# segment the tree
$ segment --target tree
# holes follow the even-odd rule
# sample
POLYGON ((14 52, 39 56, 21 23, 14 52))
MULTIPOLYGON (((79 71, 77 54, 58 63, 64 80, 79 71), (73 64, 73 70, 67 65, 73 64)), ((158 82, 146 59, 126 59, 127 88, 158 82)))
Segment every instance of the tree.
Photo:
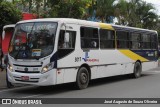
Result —
POLYGON ((44 18, 49 17, 57 17, 74 18, 83 18, 83 17, 85 14, 87 9, 86 5, 93 3, 91 2, 96 0, 94 0, 14 0, 14 4, 17 5, 18 8, 24 12, 35 13, 39 19, 39 17, 42 17, 44 18))
POLYGON ((116 6, 115 9, 114 14, 117 18, 118 20, 118 24, 121 25, 125 25, 128 23, 126 23, 129 19, 130 12, 129 7, 129 5, 127 1, 125 0, 119 0, 119 2, 116 6))
POLYGON ((131 26, 134 27, 139 27, 143 28, 152 29, 154 28, 156 24, 158 19, 158 15, 152 11, 155 9, 152 4, 146 3, 145 1, 139 0, 129 0, 131 1, 120 0, 116 6, 115 16, 118 18, 118 24, 131 26))
POLYGON ((94 21, 92 20, 96 21, 96 14, 97 4, 97 0, 86 0, 86 3, 84 9, 85 7, 84 16, 83 14, 83 19, 87 20, 91 20, 94 21))
POLYGON ((48 1, 49 3, 52 7, 49 12, 49 16, 50 15, 49 17, 57 17, 70 18, 76 18, 81 19, 85 13, 85 7, 88 1, 89 0, 55 0, 53 4, 51 1, 51 0, 48 1))
POLYGON ((138 7, 136 13, 137 15, 138 13, 138 17, 139 21, 142 21, 138 23, 142 24, 141 25, 141 27, 149 29, 155 28, 154 27, 157 23, 158 19, 158 15, 152 11, 155 9, 152 4, 147 3, 143 1, 142 2, 142 3, 138 5, 138 7))
POLYGON ((5 0, 0 0, 0 3, 3 1, 5 0))
POLYGON ((41 13, 40 9, 43 9, 41 7, 43 2, 41 1, 43 0, 34 0, 34 3, 36 7, 35 9, 37 14, 38 18, 40 17, 40 11, 41 13))
POLYGON ((115 0, 97 0, 97 4, 96 11, 97 17, 100 17, 101 21, 103 22, 107 21, 105 22, 110 22, 110 17, 113 16, 114 16, 114 12, 115 8, 114 4, 115 0))
POLYGON ((12 3, 4 1, 0 3, 0 21, 1 19, 0 28, 0 33, 2 33, 2 29, 4 25, 10 24, 14 24, 18 22, 20 19, 21 21, 22 15, 21 13, 12 3))
POLYGON ((33 1, 32 0, 28 0, 29 4, 29 13, 31 13, 32 7, 32 3, 33 1))

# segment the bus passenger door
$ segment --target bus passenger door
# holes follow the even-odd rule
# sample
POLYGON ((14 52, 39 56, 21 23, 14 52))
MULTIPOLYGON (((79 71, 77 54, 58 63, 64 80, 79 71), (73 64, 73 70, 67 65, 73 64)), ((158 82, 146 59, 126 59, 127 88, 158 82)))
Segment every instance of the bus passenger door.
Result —
POLYGON ((70 70, 69 68, 73 67, 74 62, 71 62, 75 60, 70 61, 70 63, 67 62, 72 59, 73 59, 73 56, 71 54, 74 52, 75 48, 76 35, 76 31, 66 30, 61 30, 60 33, 58 43, 58 58, 57 62, 58 68, 60 68, 57 72, 57 84, 64 83, 67 81, 65 80, 69 81, 67 80, 69 79, 64 79, 69 77, 70 78, 69 76, 73 74, 68 74, 72 72, 68 71, 68 69, 70 70))

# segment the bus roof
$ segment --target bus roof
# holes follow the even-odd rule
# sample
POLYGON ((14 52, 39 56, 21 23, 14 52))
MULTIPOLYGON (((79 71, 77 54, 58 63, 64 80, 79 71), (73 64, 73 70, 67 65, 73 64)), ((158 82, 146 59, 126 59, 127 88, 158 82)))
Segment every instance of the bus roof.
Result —
POLYGON ((150 33, 154 33, 154 34, 158 32, 154 30, 150 30, 141 28, 131 27, 118 25, 111 25, 113 26, 115 30, 121 31, 125 31, 128 32, 126 31, 137 33, 142 33, 146 34, 150 33))
POLYGON ((77 19, 67 18, 43 18, 41 19, 36 19, 21 21, 17 23, 20 24, 18 23, 32 22, 37 22, 42 21, 46 22, 49 21, 60 22, 64 23, 77 24, 85 25, 96 26, 98 27, 99 26, 97 22, 93 22, 84 20, 77 19))
POLYGON ((131 27, 119 25, 110 24, 98 22, 94 22, 90 21, 77 19, 69 18, 43 18, 39 19, 35 19, 22 21, 18 22, 18 24, 21 23, 29 22, 33 22, 46 21, 44 22, 50 21, 59 22, 71 24, 77 24, 87 26, 100 27, 100 28, 102 27, 103 29, 104 25, 105 25, 113 27, 113 28, 108 27, 111 29, 115 28, 113 29, 117 30, 124 30, 122 31, 126 30, 125 31, 133 32, 142 33, 140 32, 145 33, 150 33, 148 32, 153 33, 157 33, 157 31, 153 30, 143 29, 141 28, 131 27))

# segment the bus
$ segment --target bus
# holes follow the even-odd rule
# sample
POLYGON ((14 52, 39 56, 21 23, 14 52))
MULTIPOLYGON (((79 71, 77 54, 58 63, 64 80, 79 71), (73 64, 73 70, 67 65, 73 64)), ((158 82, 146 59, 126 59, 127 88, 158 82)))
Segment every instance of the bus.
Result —
POLYGON ((13 24, 9 25, 5 25, 3 28, 2 36, 1 34, 0 36, 0 56, 1 54, 0 63, 1 61, 0 65, 2 72, 5 67, 4 60, 6 58, 8 50, 10 40, 11 40, 13 34, 14 28, 15 25, 13 24))
POLYGON ((7 54, 8 52, 9 43, 12 37, 14 30, 15 25, 13 24, 9 24, 11 25, 6 25, 3 27, 2 38, 2 50, 4 54, 7 54))
POLYGON ((23 84, 27 84, 41 86, 45 86, 61 84, 66 83, 74 83, 78 89, 83 89, 87 88, 90 80, 94 79, 107 77, 112 76, 130 74, 135 78, 141 77, 142 72, 150 69, 158 67, 158 41, 157 32, 153 30, 142 29, 138 28, 115 25, 97 22, 94 22, 76 19, 64 18, 47 18, 45 19, 36 19, 24 21, 21 21, 16 24, 14 33, 10 43, 8 57, 9 61, 8 62, 7 71, 8 81, 14 84, 18 83, 23 84))

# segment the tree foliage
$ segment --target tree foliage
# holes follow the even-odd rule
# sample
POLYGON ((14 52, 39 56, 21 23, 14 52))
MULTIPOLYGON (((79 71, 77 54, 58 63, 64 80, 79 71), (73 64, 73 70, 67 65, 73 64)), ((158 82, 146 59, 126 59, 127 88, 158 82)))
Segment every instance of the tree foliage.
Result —
MULTIPOLYGON (((160 28, 157 26, 158 20, 158 16, 154 11, 155 9, 153 5, 145 2, 146 1, 140 0, 13 0, 12 2, 17 6, 18 4, 18 7, 23 7, 19 9, 22 10, 28 10, 28 12, 32 13, 36 13, 38 17, 39 18, 43 17, 44 18, 50 17, 55 18, 59 17, 62 18, 71 18, 84 19, 88 19, 93 17, 99 21, 103 22, 112 23, 112 18, 116 18, 118 19, 118 23, 116 24, 122 25, 145 28, 158 30, 160 28)), ((11 7, 13 6, 8 6, 11 7)))
POLYGON ((0 21, 1 19, 0 28, 0 34, 2 31, 2 29, 4 25, 10 24, 14 24, 20 20, 22 16, 20 15, 22 15, 20 11, 10 2, 2 1, 0 4, 0 21))
POLYGON ((75 18, 79 19, 82 18, 85 13, 85 9, 86 9, 85 7, 87 4, 89 0, 56 0, 53 2, 50 0, 49 0, 50 4, 49 2, 50 6, 52 6, 51 10, 49 12, 49 17, 56 17, 71 18, 75 18))
POLYGON ((139 0, 128 0, 130 1, 123 0, 119 0, 119 1, 116 7, 115 15, 118 19, 118 24, 122 25, 126 25, 135 27, 139 27, 143 28, 152 29, 157 26, 156 25, 156 24, 158 20, 158 15, 152 10, 156 10, 155 9, 152 4, 146 3, 145 1, 139 0))
POLYGON ((101 21, 104 22, 106 21, 107 22, 111 21, 110 20, 110 16, 114 16, 114 11, 115 7, 114 4, 115 0, 97 0, 96 9, 96 16, 99 17, 100 17, 101 21))

